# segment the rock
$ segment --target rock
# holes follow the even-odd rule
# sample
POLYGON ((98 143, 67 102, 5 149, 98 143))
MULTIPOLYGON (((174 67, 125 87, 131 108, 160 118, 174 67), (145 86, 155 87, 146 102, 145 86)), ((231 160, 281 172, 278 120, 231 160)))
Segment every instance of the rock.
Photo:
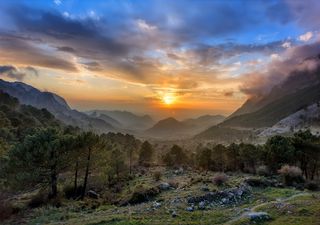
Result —
POLYGON ((222 198, 221 202, 224 204, 226 204, 230 201, 226 198, 222 198))
POLYGON ((99 194, 92 190, 89 190, 87 193, 88 197, 95 199, 98 199, 99 198, 99 194))
POLYGON ((208 187, 206 186, 204 186, 199 189, 204 192, 209 192, 210 191, 208 187))
POLYGON ((169 190, 171 186, 170 185, 169 183, 164 182, 160 184, 158 185, 160 186, 158 186, 160 190, 165 191, 165 190, 169 190))
POLYGON ((174 216, 174 218, 178 216, 179 215, 175 212, 177 211, 173 211, 171 214, 173 218, 174 216))
POLYGON ((161 203, 157 202, 154 202, 153 205, 154 208, 160 208, 161 207, 161 203))
POLYGON ((194 206, 189 206, 191 207, 187 207, 186 210, 186 211, 193 212, 194 210, 194 206))
POLYGON ((179 175, 183 174, 184 170, 183 168, 179 168, 179 169, 174 171, 174 174, 179 175))
POLYGON ((206 205, 204 201, 201 201, 198 206, 199 211, 200 210, 204 210, 206 207, 206 205))
POLYGON ((270 220, 271 218, 269 214, 265 212, 251 212, 253 213, 248 213, 248 217, 249 217, 251 221, 259 222, 264 221, 270 220))

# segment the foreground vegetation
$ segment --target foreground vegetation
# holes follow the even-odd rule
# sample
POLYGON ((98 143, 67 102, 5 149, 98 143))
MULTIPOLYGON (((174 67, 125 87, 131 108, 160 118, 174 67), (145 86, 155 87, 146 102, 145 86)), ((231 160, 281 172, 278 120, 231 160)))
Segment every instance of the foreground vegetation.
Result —
POLYGON ((258 222, 272 224, 319 224, 319 214, 320 138, 307 131, 296 133, 293 137, 274 136, 263 145, 255 145, 246 143, 223 145, 214 143, 197 145, 194 149, 175 144, 162 146, 146 140, 138 140, 134 136, 117 133, 98 134, 66 126, 57 120, 46 110, 39 110, 29 106, 20 105, 16 99, 0 91, 0 173, 0 219, 6 224, 165 224, 250 224, 257 221, 249 216, 262 210, 263 221, 258 222))

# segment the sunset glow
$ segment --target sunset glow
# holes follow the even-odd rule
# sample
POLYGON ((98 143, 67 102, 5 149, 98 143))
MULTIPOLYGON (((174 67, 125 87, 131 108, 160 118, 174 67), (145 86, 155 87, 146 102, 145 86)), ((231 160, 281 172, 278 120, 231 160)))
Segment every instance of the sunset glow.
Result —
POLYGON ((319 41, 319 4, 313 0, 308 4, 301 4, 297 1, 188 1, 184 0, 170 1, 164 0, 140 1, 104 1, 100 0, 75 2, 61 0, 58 5, 53 1, 0 1, 0 65, 13 69, 8 72, 1 72, 1 78, 10 81, 21 81, 43 90, 54 92, 64 97, 72 107, 79 110, 102 109, 115 109, 126 110, 142 114, 147 113, 156 117, 165 117, 175 112, 177 117, 192 117, 204 114, 218 114, 228 115, 252 96, 258 96, 270 90, 271 86, 285 78, 284 71, 291 68, 290 57, 301 54, 299 60, 303 60, 304 55, 298 48, 305 45, 316 45, 319 41), (180 108, 186 109, 183 114, 177 113, 180 108))

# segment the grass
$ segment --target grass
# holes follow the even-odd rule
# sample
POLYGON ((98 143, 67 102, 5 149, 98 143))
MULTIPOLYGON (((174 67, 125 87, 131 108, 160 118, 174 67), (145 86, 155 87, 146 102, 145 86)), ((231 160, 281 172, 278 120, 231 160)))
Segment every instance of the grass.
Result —
MULTIPOLYGON (((152 201, 132 206, 119 207, 94 200, 86 199, 82 201, 63 200, 63 207, 58 208, 47 206, 32 210, 26 211, 22 217, 26 224, 34 225, 38 224, 55 225, 59 224, 70 225, 103 225, 107 224, 116 225, 133 225, 137 224, 146 225, 168 224, 179 225, 188 225, 199 224, 203 225, 220 224, 230 224, 237 225, 254 224, 245 217, 240 216, 249 209, 254 209, 254 211, 265 211, 271 215, 273 220, 259 224, 291 225, 295 224, 299 225, 320 224, 320 192, 309 192, 299 191, 292 188, 252 188, 252 197, 247 199, 238 205, 232 206, 219 206, 206 210, 196 210, 192 212, 185 211, 187 206, 186 199, 189 196, 203 195, 205 192, 200 189, 205 186, 212 190, 221 190, 235 186, 241 183, 248 175, 240 174, 230 175, 226 186, 218 187, 211 181, 215 173, 201 174, 194 171, 179 175, 175 175, 169 171, 163 171, 162 181, 155 182, 152 176, 152 172, 134 179, 130 181, 128 186, 123 189, 119 196, 124 198, 131 194, 135 186, 142 184, 148 187, 156 186, 160 182, 166 182, 173 180, 179 183, 179 189, 164 191, 155 197, 155 201, 160 202, 162 207, 154 209, 152 201), (176 211, 177 217, 172 217, 172 211, 176 211), (194 177, 193 181, 190 180, 194 177)), ((17 224, 17 220, 7 221, 7 224, 17 224)))

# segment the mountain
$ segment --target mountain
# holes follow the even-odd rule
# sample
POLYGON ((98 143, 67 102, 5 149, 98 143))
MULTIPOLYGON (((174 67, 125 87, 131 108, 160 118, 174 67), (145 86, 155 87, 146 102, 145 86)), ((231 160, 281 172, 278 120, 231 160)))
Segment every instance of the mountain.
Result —
MULTIPOLYGON (((274 86, 269 93, 263 96, 255 96, 248 99, 241 107, 231 114, 228 118, 230 118, 244 114, 251 113, 256 111, 276 100, 293 93, 299 90, 313 85, 319 83, 320 77, 320 67, 313 71, 295 71, 291 72, 285 80, 278 85, 274 86)), ((316 61, 320 61, 318 57, 316 61)))
POLYGON ((194 119, 194 118, 183 120, 182 122, 187 125, 199 128, 200 129, 204 130, 204 129, 217 124, 221 123, 225 118, 225 116, 219 115, 204 115, 199 117, 194 119))
POLYGON ((177 135, 186 135, 187 132, 191 127, 182 122, 179 121, 172 117, 170 117, 165 119, 164 119, 157 122, 154 126, 147 130, 146 130, 145 134, 149 136, 158 137, 173 137, 172 135, 176 136, 177 135))
POLYGON ((102 114, 95 111, 92 112, 87 114, 91 117, 103 120, 104 121, 107 123, 111 124, 113 127, 117 127, 119 128, 123 126, 120 122, 105 114, 102 114))
POLYGON ((99 118, 93 118, 87 115, 76 110, 71 109, 65 100, 61 97, 53 93, 49 92, 43 92, 31 86, 21 82, 8 82, 0 79, 0 90, 1 90, 16 98, 23 104, 32 106, 40 109, 45 108, 50 112, 59 120, 63 122, 68 125, 77 126, 84 129, 90 130, 94 130, 98 132, 104 132, 113 131, 114 129, 112 125, 99 118))
POLYGON ((320 102, 317 102, 294 113, 286 117, 271 127, 265 129, 258 135, 264 137, 272 136, 278 134, 282 134, 295 132, 300 130, 309 129, 314 133, 316 133, 320 131, 320 102))
POLYGON ((314 70, 296 70, 290 73, 284 81, 273 87, 269 93, 262 96, 249 98, 244 104, 221 123, 216 126, 214 126, 196 136, 199 137, 209 139, 216 139, 221 136, 221 133, 226 134, 229 132, 229 138, 238 137, 243 138, 244 131, 248 133, 248 139, 251 135, 253 130, 259 128, 254 132, 261 132, 261 130, 266 130, 261 133, 261 137, 278 130, 290 130, 293 122, 298 124, 297 115, 302 115, 301 112, 309 106, 316 104, 320 101, 320 57, 318 56, 312 58, 312 59, 316 66, 314 70))
POLYGON ((190 137, 208 128, 209 127, 217 124, 225 119, 225 117, 220 115, 206 115, 193 119, 186 119, 182 121, 179 121, 171 117, 158 121, 154 126, 144 132, 146 135, 154 137, 169 138, 173 138, 190 137))
POLYGON ((9 146, 10 143, 20 140, 28 133, 34 129, 39 128, 57 127, 64 126, 52 114, 45 109, 38 109, 33 107, 29 105, 23 105, 15 98, 4 92, 0 90, 0 151, 9 146))
POLYGON ((244 114, 230 118, 221 123, 220 126, 237 128, 235 127, 248 128, 253 128, 270 127, 286 117, 300 110, 305 107, 314 103, 320 101, 320 83, 312 86, 304 88, 293 93, 282 97, 268 104, 256 111, 251 113, 244 114))
POLYGON ((144 130, 152 126, 154 123, 153 119, 148 115, 142 115, 144 116, 137 115, 131 112, 126 111, 112 110, 114 111, 104 110, 94 110, 92 111, 87 112, 88 115, 96 115, 100 118, 102 119, 106 119, 108 121, 116 127, 126 129, 141 130, 139 131, 144 130))

